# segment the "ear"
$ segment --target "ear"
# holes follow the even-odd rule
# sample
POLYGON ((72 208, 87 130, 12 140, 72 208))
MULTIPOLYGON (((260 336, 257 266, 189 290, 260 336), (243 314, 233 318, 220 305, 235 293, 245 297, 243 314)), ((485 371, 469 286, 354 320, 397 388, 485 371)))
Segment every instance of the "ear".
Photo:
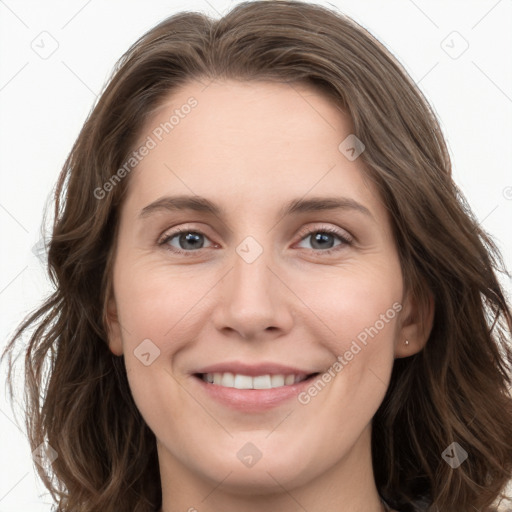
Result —
POLYGON ((119 321, 116 301, 112 293, 109 293, 109 297, 106 302, 104 310, 104 323, 107 332, 109 348, 114 355, 121 356, 123 353, 123 349, 121 333, 121 326, 119 321))
POLYGON ((395 345, 395 357, 399 358, 411 356, 421 351, 426 344, 432 330, 433 325, 435 304, 433 294, 429 291, 427 296, 423 300, 419 301, 414 298, 411 293, 408 293, 399 321, 400 325, 395 345))

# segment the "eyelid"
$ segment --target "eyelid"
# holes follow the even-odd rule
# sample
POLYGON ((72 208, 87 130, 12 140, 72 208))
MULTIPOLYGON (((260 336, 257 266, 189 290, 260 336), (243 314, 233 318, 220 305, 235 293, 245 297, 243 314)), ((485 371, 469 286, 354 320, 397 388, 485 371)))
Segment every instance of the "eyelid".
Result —
POLYGON ((190 256, 194 256, 202 252, 202 249, 208 249, 212 247, 201 248, 197 250, 185 250, 170 246, 171 245, 166 243, 178 235, 185 233, 194 233, 202 235, 211 242, 211 247, 218 246, 215 242, 211 241, 209 236, 205 233, 203 229, 196 229, 187 225, 181 225, 179 228, 166 230, 157 240, 157 247, 167 246, 162 248, 176 255, 190 256))
POLYGON ((347 231, 341 228, 330 225, 321 225, 307 226, 301 229, 298 234, 300 241, 306 236, 315 233, 319 232, 323 232, 335 235, 339 237, 343 241, 347 243, 353 243, 355 240, 353 236, 347 231))
MULTIPOLYGON (((302 242, 306 237, 315 233, 327 233, 338 237, 341 243, 337 246, 325 250, 315 249, 307 249, 307 250, 326 255, 339 250, 345 246, 354 244, 354 237, 344 229, 325 224, 321 225, 309 225, 302 228, 297 235, 299 239, 296 243, 302 242)), ((172 228, 166 231, 157 239, 157 246, 167 245, 166 242, 172 239, 176 236, 185 233, 194 233, 202 235, 212 242, 212 246, 219 245, 212 241, 208 235, 201 229, 196 229, 187 225, 183 225, 175 229, 172 228)), ((201 248, 196 250, 184 250, 169 246, 166 250, 176 254, 193 255, 199 253, 203 249, 207 249, 212 247, 201 248)))
POLYGON ((169 239, 175 236, 184 232, 191 232, 201 234, 208 238, 208 236, 203 228, 197 229, 193 224, 189 225, 190 224, 183 224, 185 225, 180 224, 179 227, 168 228, 158 237, 157 242, 157 246, 163 243, 169 239))

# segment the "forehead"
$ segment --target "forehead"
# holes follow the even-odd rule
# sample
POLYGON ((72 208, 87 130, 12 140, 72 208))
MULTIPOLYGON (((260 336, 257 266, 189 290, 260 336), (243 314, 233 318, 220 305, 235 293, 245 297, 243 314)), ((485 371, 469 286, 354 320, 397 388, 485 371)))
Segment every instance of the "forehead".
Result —
MULTIPOLYGON (((150 135, 159 146, 180 145, 182 153, 200 150, 210 153, 210 158, 233 153, 238 149, 255 150, 262 158, 279 157, 288 148, 297 151, 304 141, 315 142, 315 147, 309 146, 310 151, 336 149, 340 133, 352 133, 353 129, 351 120, 332 98, 304 84, 289 84, 260 81, 243 82, 239 81, 207 82, 193 81, 170 93, 151 114, 142 129, 140 140, 150 135)), ((152 152, 155 156, 161 152, 152 152)))
POLYGON ((205 81, 189 83, 172 92, 148 118, 141 130, 137 148, 146 145, 151 148, 133 170, 126 203, 146 203, 166 193, 181 194, 195 194, 246 208, 251 203, 263 208, 275 201, 279 202, 313 193, 317 196, 322 193, 331 196, 335 193, 361 201, 376 201, 376 195, 364 178, 364 165, 361 158, 351 161, 340 148, 340 144, 352 134, 353 126, 350 118, 329 96, 307 85, 266 82, 205 81))

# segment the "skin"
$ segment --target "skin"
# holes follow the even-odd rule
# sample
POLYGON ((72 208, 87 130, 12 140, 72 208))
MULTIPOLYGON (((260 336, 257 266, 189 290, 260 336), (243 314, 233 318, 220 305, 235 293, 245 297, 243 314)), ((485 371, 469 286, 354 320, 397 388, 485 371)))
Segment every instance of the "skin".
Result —
POLYGON ((264 510, 327 512, 383 511, 374 482, 370 447, 372 418, 384 398, 395 357, 407 357, 421 350, 429 332, 420 326, 418 308, 404 293, 401 270, 388 215, 375 189, 365 178, 362 157, 350 162, 337 147, 354 130, 350 120, 329 98, 306 85, 227 81, 206 83, 192 82, 171 94, 141 130, 141 143, 192 95, 199 103, 133 170, 122 208, 113 272, 113 292, 108 304, 109 346, 114 355, 124 355, 131 392, 139 410, 156 437, 162 483, 163 512, 193 511, 206 512, 254 512, 264 510), (397 302, 403 307, 306 406, 294 398, 275 408, 260 413, 242 412, 208 399, 190 372, 202 366, 233 359, 249 362, 272 361, 314 371, 329 368, 365 328, 372 325, 397 302), (187 210, 158 210, 140 219, 140 210, 165 195, 197 195, 210 199, 225 210, 225 216, 187 210), (291 199, 334 196, 355 200, 369 209, 369 215, 353 209, 314 211, 280 217, 279 210, 291 199), (255 239, 264 252, 249 264, 235 250, 248 235, 255 239), (159 348, 161 354, 147 367, 133 353, 145 338, 159 348), (305 227, 320 232, 327 227, 353 239, 349 245, 333 234, 323 246, 315 245, 314 235, 301 234, 305 227), (203 233, 192 249, 176 237, 157 245, 173 228, 203 233), (247 442, 253 443, 263 455, 255 465, 247 468, 236 455, 247 442), (188 250, 190 255, 174 254, 169 248, 188 250), (326 248, 338 249, 327 256, 326 248))

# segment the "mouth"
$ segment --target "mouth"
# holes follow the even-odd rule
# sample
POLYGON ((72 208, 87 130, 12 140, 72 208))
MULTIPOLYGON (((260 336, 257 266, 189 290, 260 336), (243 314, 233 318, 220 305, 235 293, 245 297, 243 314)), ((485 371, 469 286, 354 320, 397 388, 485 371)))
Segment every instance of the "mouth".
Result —
POLYGON ((276 388, 289 387, 306 381, 312 379, 320 374, 319 372, 308 374, 299 373, 281 374, 265 374, 252 376, 238 373, 226 372, 214 372, 210 373, 197 373, 193 376, 210 385, 241 390, 267 390, 276 388))
POLYGON ((282 406, 288 406, 323 372, 319 367, 295 366, 270 361, 248 362, 237 360, 231 360, 196 368, 190 373, 194 386, 198 391, 222 406, 245 413, 261 413, 282 406))

